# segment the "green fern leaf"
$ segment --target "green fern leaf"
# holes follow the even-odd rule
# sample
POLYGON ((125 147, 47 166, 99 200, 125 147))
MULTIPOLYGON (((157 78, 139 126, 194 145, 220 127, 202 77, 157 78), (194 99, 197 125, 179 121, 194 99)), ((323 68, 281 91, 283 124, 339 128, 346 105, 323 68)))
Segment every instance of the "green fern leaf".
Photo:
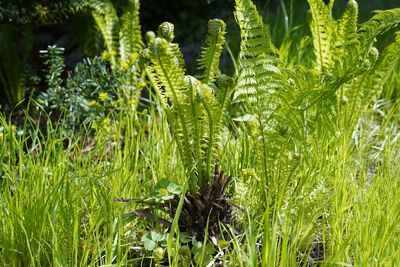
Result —
POLYGON ((336 64, 341 65, 341 70, 345 70, 353 67, 354 63, 357 59, 357 55, 359 51, 359 42, 357 32, 358 5, 355 0, 350 0, 348 3, 344 12, 338 23, 338 28, 335 43, 335 50, 333 54, 336 64))
MULTIPOLYGON (((166 110, 170 113, 169 120, 174 120, 172 125, 176 126, 174 134, 181 136, 177 140, 180 151, 182 157, 187 157, 191 158, 189 138, 187 127, 189 123, 185 115, 186 113, 186 107, 190 102, 188 95, 184 71, 179 65, 179 63, 174 54, 170 51, 168 42, 162 38, 155 38, 153 42, 150 45, 150 58, 152 65, 148 70, 153 79, 156 83, 156 89, 160 91, 160 95, 163 95, 166 99, 170 99, 172 101, 174 109, 166 110)), ((187 168, 191 168, 193 166, 186 166, 187 168)))
POLYGON ((400 23, 400 8, 395 8, 397 9, 393 9, 382 11, 378 11, 376 15, 375 15, 369 20, 361 25, 358 32, 360 36, 360 41, 362 49, 360 55, 366 56, 370 50, 370 48, 374 45, 377 36, 387 31, 396 26, 400 23))
POLYGON ((208 26, 208 35, 206 39, 206 44, 201 50, 200 57, 198 60, 198 70, 203 72, 199 77, 205 84, 209 83, 214 82, 219 75, 219 62, 225 40, 224 35, 227 33, 225 32, 226 26, 222 20, 216 19, 209 21, 208 26))
POLYGON ((234 94, 234 99, 239 100, 246 100, 248 99, 252 102, 256 101, 256 96, 265 95, 265 91, 280 87, 274 81, 271 76, 275 75, 279 76, 280 70, 276 67, 277 63, 277 58, 274 54, 269 36, 266 32, 261 16, 258 13, 254 4, 248 0, 237 0, 235 15, 240 28, 241 37, 241 41, 239 58, 240 72, 234 94))
POLYGON ((277 149, 273 149, 272 140, 277 123, 274 119, 275 112, 281 104, 277 92, 285 87, 286 82, 281 71, 277 66, 278 60, 272 48, 271 41, 266 31, 261 17, 258 13, 254 4, 248 0, 236 0, 236 7, 235 16, 240 28, 241 40, 239 59, 239 75, 234 92, 234 99, 237 101, 243 101, 248 103, 249 110, 252 114, 245 114, 244 117, 249 118, 254 118, 254 122, 258 125, 259 130, 256 137, 260 142, 261 145, 259 150, 260 154, 258 158, 260 163, 261 168, 265 177, 268 177, 268 165, 277 149))
POLYGON ((361 90, 363 99, 360 101, 363 103, 369 103, 366 105, 370 105, 378 100, 378 98, 381 94, 385 84, 396 70, 398 65, 400 61, 400 32, 397 32, 396 40, 394 42, 384 49, 377 62, 364 76, 360 81, 358 85, 359 90, 361 90))
POLYGON ((178 44, 172 42, 175 36, 174 35, 174 26, 173 24, 168 22, 164 22, 159 26, 158 31, 158 35, 165 39, 169 44, 169 48, 170 50, 174 55, 179 64, 179 65, 183 70, 185 64, 183 55, 180 49, 178 44))
MULTIPOLYGON (((317 70, 321 73, 326 71, 331 68, 333 62, 332 57, 332 47, 331 49, 332 41, 332 34, 334 27, 335 23, 331 16, 328 5, 327 7, 322 0, 308 0, 310 6, 311 16, 310 26, 313 37, 314 52, 316 56, 317 70)), ((333 4, 333 1, 330 2, 333 4)))
POLYGON ((111 57, 111 63, 114 67, 116 64, 115 56, 116 56, 119 50, 118 42, 119 34, 119 20, 115 10, 112 3, 108 0, 100 1, 96 0, 92 0, 88 3, 92 10, 92 15, 95 20, 98 27, 103 36, 104 44, 107 50, 111 57))
POLYGON ((335 0, 334 2, 334 0, 330 0, 328 4, 328 9, 330 13, 331 15, 332 13, 332 12, 335 0))
POLYGON ((120 26, 119 37, 120 53, 121 61, 126 62, 130 62, 133 53, 138 53, 142 50, 143 44, 141 34, 141 30, 139 18, 139 11, 140 5, 139 0, 129 0, 128 7, 123 14, 120 20, 121 28, 120 26))
POLYGON ((348 108, 343 111, 345 114, 347 119, 350 123, 354 123, 357 118, 356 114, 363 111, 365 108, 370 107, 373 103, 377 101, 383 90, 385 83, 388 81, 395 71, 400 61, 400 32, 398 32, 395 41, 383 50, 383 51, 380 55, 376 48, 371 49, 366 61, 369 65, 368 69, 361 75, 344 85, 344 88, 347 96, 348 108))

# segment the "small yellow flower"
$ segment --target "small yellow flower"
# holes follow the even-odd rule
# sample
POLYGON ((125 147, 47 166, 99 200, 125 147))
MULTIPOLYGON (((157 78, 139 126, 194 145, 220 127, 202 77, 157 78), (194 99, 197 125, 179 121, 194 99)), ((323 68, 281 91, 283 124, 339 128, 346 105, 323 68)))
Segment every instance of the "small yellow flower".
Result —
POLYGON ((102 93, 99 93, 99 99, 102 101, 104 101, 108 99, 108 93, 104 92, 100 92, 102 93))
POLYGON ((110 57, 110 53, 109 55, 108 51, 103 51, 101 55, 101 58, 104 60, 108 60, 110 57))
POLYGON ((133 63, 137 60, 138 56, 138 53, 132 53, 130 57, 130 61, 133 63))
POLYGON ((129 68, 129 64, 125 61, 121 61, 120 66, 122 70, 127 70, 129 68))
POLYGON ((104 125, 108 125, 110 122, 109 118, 107 117, 103 119, 102 124, 104 125))
POLYGON ((136 106, 137 102, 137 100, 135 99, 130 99, 128 103, 128 104, 132 106, 136 106))
POLYGON ((146 86, 146 82, 142 81, 137 84, 137 88, 140 89, 144 88, 146 86))
POLYGON ((89 101, 87 105, 89 106, 87 107, 93 107, 97 105, 97 101, 93 100, 92 100, 90 101, 89 101))

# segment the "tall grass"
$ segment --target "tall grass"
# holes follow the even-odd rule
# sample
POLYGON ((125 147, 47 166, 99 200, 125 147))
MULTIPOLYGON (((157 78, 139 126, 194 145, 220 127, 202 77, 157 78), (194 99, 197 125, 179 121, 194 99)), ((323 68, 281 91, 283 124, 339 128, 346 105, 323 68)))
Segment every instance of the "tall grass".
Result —
MULTIPOLYGON (((159 225, 148 222, 139 217, 126 218, 122 215, 138 208, 137 204, 118 203, 114 199, 119 197, 143 199, 159 179, 166 178, 182 183, 185 173, 176 156, 175 148, 164 115, 151 109, 136 116, 128 113, 121 114, 119 126, 112 137, 104 132, 97 132, 94 145, 81 136, 69 137, 70 144, 66 147, 62 126, 49 125, 48 135, 43 136, 38 130, 29 136, 13 134, 12 126, 2 117, 1 124, 3 128, 0 150, 2 161, 1 170, 0 219, 0 261, 2 266, 118 266, 147 265, 155 259, 144 249, 140 237, 149 229, 161 229, 159 225), (123 136, 123 147, 111 144, 118 141, 119 136, 123 136), (29 138, 32 145, 25 146, 29 138)), ((303 154, 296 172, 284 177, 279 172, 271 174, 275 186, 266 197, 257 181, 257 172, 253 168, 255 159, 252 150, 257 145, 240 129, 226 134, 223 148, 220 153, 221 165, 236 178, 230 189, 232 200, 246 211, 236 210, 239 225, 225 230, 231 241, 230 248, 221 248, 216 257, 226 265, 251 266, 293 266, 299 262, 304 264, 317 263, 323 266, 383 266, 395 266, 400 258, 399 221, 400 217, 399 152, 399 102, 382 101, 361 118, 356 132, 343 128, 342 134, 330 143, 328 150, 321 150, 323 140, 318 140, 303 154)), ((177 257, 169 259, 173 265, 179 266, 177 257)), ((179 244, 170 243, 170 250, 178 248, 179 244)), ((27 119, 31 128, 35 129, 35 123, 27 119)))
MULTIPOLYGON (((138 218, 128 221, 122 218, 123 214, 130 212, 136 206, 117 203, 114 198, 143 198, 160 178, 172 177, 178 181, 183 170, 176 163, 176 159, 170 156, 175 148, 171 143, 170 136, 163 117, 155 114, 153 109, 152 114, 144 112, 136 117, 127 112, 120 117, 124 127, 117 128, 112 137, 104 132, 98 132, 94 141, 91 137, 77 136, 69 136, 70 145, 66 146, 66 138, 61 127, 49 125, 47 136, 42 136, 39 132, 26 136, 17 136, 2 117, 2 125, 4 131, 1 140, 1 166, 0 231, 0 261, 2 266, 95 266, 115 263, 128 265, 128 254, 138 254, 134 258, 140 258, 140 251, 131 248, 140 245, 140 238, 149 224, 138 218), (119 146, 119 136, 123 136, 123 147, 119 146), (32 144, 26 147, 28 137, 32 144)), ((37 126, 33 122, 27 121, 34 130, 37 126)))

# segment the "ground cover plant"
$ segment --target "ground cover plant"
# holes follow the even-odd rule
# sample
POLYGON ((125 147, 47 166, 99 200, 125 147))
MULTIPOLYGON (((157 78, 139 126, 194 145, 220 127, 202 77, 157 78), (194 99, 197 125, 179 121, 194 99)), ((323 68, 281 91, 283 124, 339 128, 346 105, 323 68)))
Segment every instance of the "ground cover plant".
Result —
POLYGON ((309 0, 308 31, 288 24, 284 37, 277 43, 252 0, 235 0, 234 16, 240 32, 239 54, 235 56, 225 38, 230 30, 221 19, 210 19, 203 47, 199 53, 196 73, 186 70, 183 53, 174 39, 174 24, 163 22, 156 32, 140 33, 139 0, 127 0, 120 11, 109 1, 96 1, 87 4, 102 37, 104 53, 81 63, 64 79, 63 49, 53 46, 44 51, 46 91, 34 96, 23 111, 23 121, 0 115, 0 266, 396 266, 400 260, 400 103, 397 98, 400 87, 400 8, 376 12, 369 20, 360 23, 358 18, 359 6, 355 0, 349 0, 340 17, 333 14, 335 1, 309 0), (221 54, 225 48, 231 55, 230 68, 220 67, 221 54), (233 69, 232 73, 223 74, 219 69, 233 69))

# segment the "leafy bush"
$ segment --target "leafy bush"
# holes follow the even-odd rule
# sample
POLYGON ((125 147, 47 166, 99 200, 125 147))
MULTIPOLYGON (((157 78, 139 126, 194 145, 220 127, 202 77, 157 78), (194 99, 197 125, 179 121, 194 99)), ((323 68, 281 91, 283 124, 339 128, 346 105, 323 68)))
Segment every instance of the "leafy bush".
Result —
POLYGON ((0 7, 0 23, 32 24, 41 23, 55 23, 65 21, 71 13, 82 8, 82 1, 77 0, 59 1, 33 0, 16 0, 12 1, 2 1, 0 7))
POLYGON ((64 70, 63 55, 63 49, 55 47, 50 47, 44 53, 46 59, 45 63, 48 67, 46 78, 48 83, 49 89, 40 96, 39 101, 45 110, 57 120, 61 118, 60 122, 68 129, 75 131, 82 127, 97 127, 101 125, 108 127, 110 122, 110 118, 117 116, 122 106, 120 92, 122 85, 121 78, 123 74, 112 71, 107 62, 98 57, 87 59, 77 65, 73 73, 71 73, 65 82, 60 78, 64 70))
POLYGON ((49 88, 42 96, 40 102, 56 114, 61 115, 63 124, 73 131, 81 127, 91 126, 96 128, 102 125, 109 130, 110 119, 116 116, 123 107, 128 107, 135 112, 137 108, 141 90, 145 86, 144 75, 138 63, 138 53, 142 47, 139 18, 139 2, 135 0, 129 1, 120 19, 110 1, 93 1, 86 3, 92 10, 92 14, 102 35, 105 48, 101 58, 85 59, 84 62, 77 65, 73 73, 68 78, 64 86, 61 77, 64 67, 61 49, 54 47, 48 47, 45 64, 49 67, 46 77, 49 88))

